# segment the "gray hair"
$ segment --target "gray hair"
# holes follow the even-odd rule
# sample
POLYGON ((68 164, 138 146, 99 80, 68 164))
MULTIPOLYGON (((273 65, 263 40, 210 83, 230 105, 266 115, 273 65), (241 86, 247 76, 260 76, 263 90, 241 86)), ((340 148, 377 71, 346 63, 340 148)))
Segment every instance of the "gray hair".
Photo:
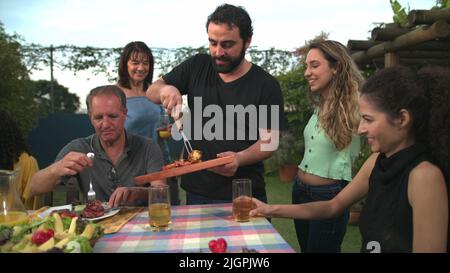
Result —
POLYGON ((100 95, 106 94, 108 95, 112 95, 116 96, 119 100, 124 111, 126 108, 126 97, 122 89, 115 85, 103 85, 105 86, 100 86, 93 89, 90 92, 86 99, 86 104, 88 109, 88 113, 90 113, 91 112, 92 102, 93 97, 100 95))

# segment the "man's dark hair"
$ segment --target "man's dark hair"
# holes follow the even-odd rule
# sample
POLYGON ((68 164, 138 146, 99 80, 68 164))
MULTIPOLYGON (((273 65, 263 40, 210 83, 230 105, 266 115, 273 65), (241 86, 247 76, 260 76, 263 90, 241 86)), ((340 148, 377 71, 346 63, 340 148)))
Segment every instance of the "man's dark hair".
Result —
POLYGON ((235 26, 239 28, 240 32, 240 36, 245 42, 253 36, 253 31, 251 19, 248 13, 243 7, 239 6, 235 6, 227 4, 222 5, 217 7, 215 11, 210 15, 208 17, 206 25, 206 30, 208 30, 208 27, 211 21, 216 24, 221 24, 225 23, 230 27, 235 26))

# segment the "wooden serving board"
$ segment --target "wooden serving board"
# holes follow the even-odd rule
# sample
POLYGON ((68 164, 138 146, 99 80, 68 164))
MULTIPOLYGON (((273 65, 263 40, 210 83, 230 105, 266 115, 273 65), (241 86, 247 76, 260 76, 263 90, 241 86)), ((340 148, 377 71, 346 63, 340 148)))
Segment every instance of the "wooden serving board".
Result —
POLYGON ((143 207, 130 207, 128 208, 121 208, 119 212, 115 215, 111 217, 107 218, 104 219, 98 222, 104 229, 104 234, 109 234, 117 232, 129 221, 145 208, 143 207))
POLYGON ((151 182, 152 181, 159 180, 171 177, 177 176, 194 172, 215 167, 223 165, 230 163, 234 160, 234 155, 223 157, 192 164, 185 166, 172 168, 167 170, 156 172, 144 175, 135 177, 135 181, 137 185, 141 186, 151 182))

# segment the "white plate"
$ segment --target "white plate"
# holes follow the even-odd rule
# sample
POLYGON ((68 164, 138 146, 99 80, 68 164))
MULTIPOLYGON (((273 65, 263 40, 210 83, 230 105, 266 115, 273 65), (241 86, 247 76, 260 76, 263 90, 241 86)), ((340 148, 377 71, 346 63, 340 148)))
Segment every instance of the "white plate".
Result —
POLYGON ((64 206, 59 206, 51 207, 44 211, 39 214, 39 217, 44 218, 49 215, 51 214, 51 212, 60 210, 64 210, 66 209, 70 211, 72 210, 72 205, 62 205, 64 206))
POLYGON ((95 221, 110 217, 116 214, 121 210, 119 209, 113 209, 109 211, 103 215, 99 217, 93 218, 82 218, 82 219, 91 221, 95 221))
MULTIPOLYGON (((72 211, 73 206, 71 205, 63 205, 65 206, 61 206, 51 207, 43 212, 39 213, 39 217, 44 218, 49 215, 54 211, 63 210, 68 209, 66 210, 72 211)), ((108 211, 103 215, 99 217, 93 218, 81 218, 85 220, 95 221, 110 217, 118 213, 121 210, 118 208, 116 209, 112 209, 108 211)), ((84 209, 85 205, 75 206, 75 211, 79 211, 80 212, 84 209)), ((107 209, 108 209, 107 205, 103 204, 106 210, 107 209)))

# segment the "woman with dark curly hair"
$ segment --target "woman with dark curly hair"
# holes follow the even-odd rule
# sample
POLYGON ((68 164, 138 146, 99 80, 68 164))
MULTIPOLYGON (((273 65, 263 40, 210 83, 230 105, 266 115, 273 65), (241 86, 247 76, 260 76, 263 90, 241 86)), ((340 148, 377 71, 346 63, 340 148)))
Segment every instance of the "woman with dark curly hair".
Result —
POLYGON ((20 129, 15 121, 7 112, 0 110, 0 169, 9 170, 14 170, 18 171, 17 186, 18 184, 18 191, 22 201, 27 209, 37 209, 43 206, 43 196, 33 196, 30 191, 29 184, 31 178, 34 173, 38 171, 38 165, 36 160, 30 153, 20 129))
POLYGON ((303 219, 329 218, 339 215, 354 203, 366 196, 366 203, 361 213, 359 225, 363 240, 361 251, 366 252, 446 252, 448 243, 448 198, 446 181, 449 182, 449 121, 449 103, 450 69, 441 67, 427 67, 416 72, 409 68, 399 66, 382 70, 369 79, 363 87, 359 101, 361 117, 358 132, 366 136, 374 154, 368 158, 350 184, 346 187, 332 200, 298 205, 267 205, 255 199, 257 207, 251 214, 261 213, 269 217, 289 217, 303 219))

